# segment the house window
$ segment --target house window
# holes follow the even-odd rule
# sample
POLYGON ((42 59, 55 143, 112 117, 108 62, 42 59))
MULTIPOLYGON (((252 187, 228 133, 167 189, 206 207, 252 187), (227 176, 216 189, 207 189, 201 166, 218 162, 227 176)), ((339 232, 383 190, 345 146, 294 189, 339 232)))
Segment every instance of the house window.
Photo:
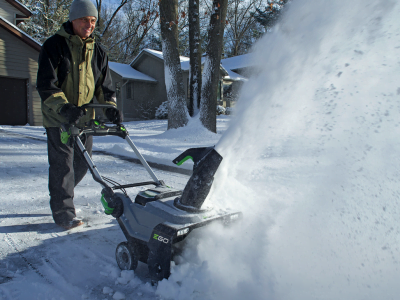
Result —
POLYGON ((115 87, 116 97, 119 98, 120 96, 120 90, 121 90, 120 86, 120 82, 116 82, 115 87))
POLYGON ((129 99, 133 99, 133 83, 129 82, 126 87, 126 95, 127 93, 126 98, 129 99))

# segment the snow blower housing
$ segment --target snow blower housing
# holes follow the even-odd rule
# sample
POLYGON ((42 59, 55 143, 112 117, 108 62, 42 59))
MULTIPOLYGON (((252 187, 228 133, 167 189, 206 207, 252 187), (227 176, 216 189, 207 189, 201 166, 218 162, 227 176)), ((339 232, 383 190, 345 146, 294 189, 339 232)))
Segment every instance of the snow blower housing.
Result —
MULTIPOLYGON (((170 276, 170 263, 172 259, 175 245, 185 239, 194 229, 205 226, 217 221, 229 224, 241 218, 242 212, 217 212, 210 208, 203 209, 201 208, 210 190, 214 177, 222 158, 214 147, 189 149, 172 161, 179 166, 188 159, 194 160, 193 173, 183 191, 166 186, 164 182, 159 180, 132 141, 126 128, 121 124, 109 126, 97 120, 91 120, 82 129, 66 123, 61 127, 63 143, 76 144, 84 156, 94 179, 103 187, 101 201, 105 209, 105 213, 114 216, 117 220, 127 240, 119 244, 116 249, 116 259, 119 267, 123 270, 135 270, 139 261, 147 263, 152 280, 161 280, 170 276), (111 135, 118 136, 126 140, 138 158, 153 180, 144 182, 121 185, 108 178, 101 176, 80 139, 80 135, 104 136, 111 135), (125 189, 134 187, 151 185, 155 186, 138 193, 133 202, 129 197, 125 189)), ((107 108, 111 105, 90 104, 82 106, 82 108, 107 108)))

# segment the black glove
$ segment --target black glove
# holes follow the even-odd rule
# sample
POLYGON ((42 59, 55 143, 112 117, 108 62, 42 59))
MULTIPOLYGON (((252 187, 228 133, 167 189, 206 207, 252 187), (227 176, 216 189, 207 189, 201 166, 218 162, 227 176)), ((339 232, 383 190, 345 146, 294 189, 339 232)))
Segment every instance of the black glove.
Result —
POLYGON ((114 107, 110 108, 107 108, 105 112, 106 117, 110 120, 109 121, 115 124, 119 124, 123 121, 123 117, 121 111, 114 107))
POLYGON ((80 121, 79 120, 85 113, 83 109, 74 105, 71 103, 66 103, 61 109, 59 113, 61 115, 67 119, 70 124, 76 124, 80 121))

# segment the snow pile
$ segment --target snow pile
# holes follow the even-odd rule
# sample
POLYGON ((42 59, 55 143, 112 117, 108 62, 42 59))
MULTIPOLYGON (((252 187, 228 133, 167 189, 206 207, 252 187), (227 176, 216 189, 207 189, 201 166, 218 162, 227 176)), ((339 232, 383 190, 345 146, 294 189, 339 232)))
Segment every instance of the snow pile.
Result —
POLYGON ((188 261, 174 267, 170 279, 159 284, 157 292, 165 298, 178 299, 353 299, 397 299, 400 292, 397 281, 400 275, 398 253, 400 245, 399 201, 400 161, 397 154, 400 147, 398 140, 400 119, 400 38, 400 4, 393 1, 343 1, 297 0, 291 4, 283 23, 257 45, 255 55, 258 65, 262 65, 264 70, 245 85, 238 103, 236 120, 221 139, 217 146, 224 159, 214 185, 212 195, 213 203, 222 207, 230 206, 243 211, 245 216, 243 223, 231 230, 214 227, 204 231, 198 243, 193 242, 184 256, 188 261))

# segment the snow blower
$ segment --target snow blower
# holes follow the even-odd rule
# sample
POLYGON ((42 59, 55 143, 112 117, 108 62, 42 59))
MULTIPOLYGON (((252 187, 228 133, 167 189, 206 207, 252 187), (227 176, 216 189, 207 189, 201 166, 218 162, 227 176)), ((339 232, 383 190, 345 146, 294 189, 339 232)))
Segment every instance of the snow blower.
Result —
MULTIPOLYGON (((192 159, 194 163, 193 172, 183 191, 167 186, 163 181, 159 180, 130 138, 127 129, 121 124, 110 126, 98 120, 90 120, 82 129, 68 123, 61 126, 61 138, 63 143, 70 143, 77 146, 83 154, 94 180, 103 186, 101 200, 106 214, 111 215, 116 218, 127 240, 119 244, 116 249, 116 261, 121 270, 136 270, 139 261, 147 263, 150 276, 153 281, 158 281, 169 277, 171 261, 178 245, 195 229, 206 226, 215 222, 222 222, 225 226, 242 218, 242 213, 237 211, 217 211, 210 208, 201 208, 210 190, 216 172, 223 158, 213 147, 203 148, 192 148, 187 150, 172 161, 179 166, 187 160, 192 159), (125 139, 151 177, 152 181, 141 182, 121 185, 106 177, 101 176, 80 139, 80 135, 95 136, 117 136, 125 139), (138 193, 132 202, 125 189, 129 188, 150 185, 155 186, 138 193)), ((87 104, 81 108, 108 108, 112 105, 96 104, 87 104)))

